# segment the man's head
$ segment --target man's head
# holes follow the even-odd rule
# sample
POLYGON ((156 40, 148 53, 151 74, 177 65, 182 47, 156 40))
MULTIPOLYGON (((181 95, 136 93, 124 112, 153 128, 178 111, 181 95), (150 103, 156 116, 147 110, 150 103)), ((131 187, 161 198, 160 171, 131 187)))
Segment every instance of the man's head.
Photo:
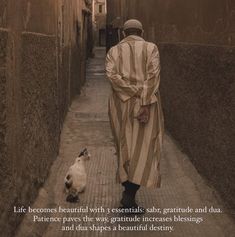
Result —
POLYGON ((135 19, 131 19, 129 20, 124 23, 123 30, 124 37, 131 35, 143 36, 143 27, 141 22, 135 19))

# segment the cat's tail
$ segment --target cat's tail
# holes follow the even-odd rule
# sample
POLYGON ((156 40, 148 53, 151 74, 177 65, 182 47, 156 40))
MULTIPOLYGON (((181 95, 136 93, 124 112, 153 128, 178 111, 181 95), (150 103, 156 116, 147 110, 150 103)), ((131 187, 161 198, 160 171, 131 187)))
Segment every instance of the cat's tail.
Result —
POLYGON ((67 175, 65 178, 65 187, 68 189, 70 189, 73 183, 73 181, 71 175, 67 175))

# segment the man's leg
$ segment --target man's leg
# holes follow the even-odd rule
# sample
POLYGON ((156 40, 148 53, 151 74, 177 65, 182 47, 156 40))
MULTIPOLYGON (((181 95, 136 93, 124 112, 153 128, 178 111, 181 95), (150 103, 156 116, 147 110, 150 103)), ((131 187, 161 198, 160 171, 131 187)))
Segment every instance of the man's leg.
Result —
POLYGON ((131 207, 138 207, 137 203, 136 205, 135 197, 137 192, 140 187, 140 185, 135 184, 128 181, 124 182, 121 184, 124 186, 125 190, 124 190, 122 198, 121 203, 123 206, 124 207, 130 208, 131 207))

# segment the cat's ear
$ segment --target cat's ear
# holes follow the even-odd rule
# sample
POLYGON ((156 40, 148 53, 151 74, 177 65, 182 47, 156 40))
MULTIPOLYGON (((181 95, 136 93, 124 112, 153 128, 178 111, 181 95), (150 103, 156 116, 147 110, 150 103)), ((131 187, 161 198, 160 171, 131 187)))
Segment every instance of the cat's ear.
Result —
POLYGON ((84 154, 86 150, 86 148, 82 150, 78 156, 79 157, 84 156, 84 154))

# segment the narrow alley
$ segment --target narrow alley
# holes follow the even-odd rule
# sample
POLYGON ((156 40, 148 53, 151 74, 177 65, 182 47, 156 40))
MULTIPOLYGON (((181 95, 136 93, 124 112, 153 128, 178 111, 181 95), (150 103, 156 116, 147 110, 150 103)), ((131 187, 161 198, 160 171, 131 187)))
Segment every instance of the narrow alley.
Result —
MULTIPOLYGON (((120 237, 124 236, 169 237, 234 237, 235 229, 235 84, 235 1, 229 0, 147 0, 46 0, 42 1, 24 0, 1 0, 0 5, 0 230, 0 237, 120 237), (86 168, 88 181, 85 191, 79 195, 79 203, 67 203, 64 187, 65 178, 72 179, 67 172, 85 147, 92 157, 80 167, 84 177, 86 168), (120 209, 120 200, 124 207, 144 207, 146 211, 143 215, 129 215, 120 209), (111 90, 109 79, 115 92, 110 103, 110 114, 108 114, 108 101, 111 90), (118 163, 120 177, 126 189, 116 182, 118 163), (161 184, 161 189, 144 188, 148 185, 161 184), (113 143, 120 139, 119 148, 117 155, 113 143), (119 43, 117 52, 109 49, 119 43), (163 117, 165 134, 162 145, 163 117), (108 59, 105 73, 105 55, 108 59), (113 69, 118 65, 117 74, 113 69)), ((76 193, 72 198, 77 199, 76 193)))
MULTIPOLYGON (((87 68, 87 80, 80 96, 77 96, 73 102, 67 115, 62 131, 59 156, 54 163, 50 171, 49 177, 44 185, 40 190, 37 198, 31 208, 58 208, 59 206, 63 208, 86 207, 96 207, 113 208, 118 207, 122 191, 120 185, 116 183, 115 179, 116 165, 116 160, 109 123, 107 111, 108 96, 110 92, 109 84, 105 77, 104 66, 105 48, 96 48, 95 53, 95 58, 89 60, 87 68), (65 201, 65 195, 63 191, 63 184, 64 177, 69 166, 73 163, 75 158, 81 150, 86 147, 91 154, 91 159, 87 162, 88 184, 85 192, 80 195, 80 202, 76 204, 71 204, 65 201)), ((215 197, 215 191, 207 186, 206 182, 203 180, 189 160, 179 149, 170 136, 166 134, 164 141, 164 156, 162 162, 162 189, 156 190, 141 188, 137 198, 139 204, 147 208, 171 208, 178 207, 185 208, 189 207, 193 208, 214 207, 223 209, 223 213, 203 213, 199 215, 204 219, 200 224, 192 223, 174 222, 174 232, 170 233, 166 231, 153 231, 145 232, 137 231, 131 232, 125 231, 105 231, 101 233, 98 231, 88 231, 84 230, 76 231, 61 231, 62 223, 50 223, 37 221, 33 222, 33 216, 36 213, 28 213, 23 220, 17 233, 16 237, 34 237, 38 236, 49 237, 76 236, 83 237, 108 236, 106 237, 117 236, 152 236, 197 237, 231 237, 235 235, 234 226, 232 221, 227 215, 220 203, 215 197)), ((81 213, 58 213, 54 215, 60 216, 65 215, 68 217, 83 217, 87 214, 81 213)), ((92 223, 86 222, 83 226, 89 226, 94 225, 99 226, 112 224, 93 221, 92 223)), ((148 217, 159 216, 159 213, 147 213, 143 216, 148 217)), ((123 226, 128 226, 133 224, 126 222, 118 222, 123 226)), ((95 217, 97 214, 89 212, 88 217, 95 217)), ((106 214, 98 213, 100 217, 106 214)), ((40 217, 44 214, 36 214, 40 217)))

